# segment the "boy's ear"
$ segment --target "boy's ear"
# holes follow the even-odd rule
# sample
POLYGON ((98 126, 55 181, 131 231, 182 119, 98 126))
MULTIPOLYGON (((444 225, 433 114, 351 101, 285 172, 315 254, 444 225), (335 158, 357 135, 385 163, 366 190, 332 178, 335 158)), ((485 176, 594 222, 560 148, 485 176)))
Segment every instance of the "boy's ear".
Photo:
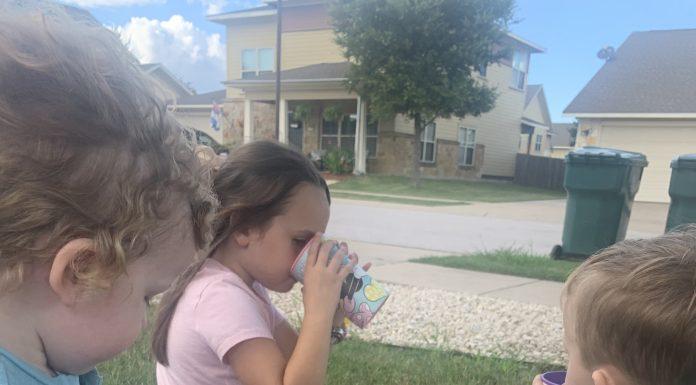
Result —
POLYGON ((595 385, 624 385, 628 384, 622 374, 618 369, 610 365, 602 366, 596 369, 592 373, 592 378, 595 385))
POLYGON ((94 243, 91 239, 83 238, 79 238, 70 241, 61 247, 54 257, 49 274, 49 283, 52 289, 64 304, 68 306, 74 305, 79 296, 81 287, 77 281, 75 269, 83 263, 86 256, 93 255, 96 251, 94 243))

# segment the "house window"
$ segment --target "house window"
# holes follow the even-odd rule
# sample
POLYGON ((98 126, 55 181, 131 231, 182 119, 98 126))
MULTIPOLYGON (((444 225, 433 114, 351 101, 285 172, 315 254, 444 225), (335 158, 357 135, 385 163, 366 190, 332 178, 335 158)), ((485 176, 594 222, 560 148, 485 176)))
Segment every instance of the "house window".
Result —
POLYGON ((463 166, 473 166, 475 161, 476 133, 476 129, 466 128, 459 128, 459 144, 458 165, 463 166))
POLYGON ((339 148, 353 153, 355 149, 355 138, 357 123, 357 115, 351 114, 352 115, 347 115, 339 122, 323 120, 322 124, 321 149, 328 150, 339 148))
POLYGON ((373 159, 377 157, 378 130, 378 119, 374 118, 368 113, 367 118, 366 142, 367 150, 367 157, 373 159))
POLYGON ((274 64, 274 50, 271 48, 261 48, 257 49, 244 49, 242 52, 242 78, 247 79, 260 74, 272 72, 274 64))
POLYGON ((540 152, 542 148, 543 135, 536 135, 535 142, 535 150, 536 152, 540 152))
POLYGON ((421 134, 421 156, 420 161, 426 163, 435 163, 435 147, 436 127, 436 123, 431 123, 425 127, 421 134))
POLYGON ((480 65, 479 67, 478 65, 477 71, 478 71, 480 76, 482 77, 486 77, 487 73, 487 66, 485 65, 480 65))
POLYGON ((525 86, 527 69, 527 64, 528 56, 526 52, 521 50, 516 49, 513 51, 512 62, 512 72, 511 87, 518 89, 523 90, 525 86))

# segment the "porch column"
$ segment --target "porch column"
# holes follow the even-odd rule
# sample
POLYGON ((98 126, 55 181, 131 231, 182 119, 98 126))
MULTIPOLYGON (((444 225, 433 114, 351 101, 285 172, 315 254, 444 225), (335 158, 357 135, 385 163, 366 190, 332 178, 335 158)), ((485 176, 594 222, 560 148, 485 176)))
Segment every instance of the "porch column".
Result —
POLYGON ((288 104, 286 99, 280 99, 279 118, 279 135, 278 142, 287 144, 289 142, 288 129, 288 112, 287 110, 288 104))
POLYGON ((253 137, 253 124, 252 109, 252 105, 253 101, 249 99, 244 99, 244 125, 243 130, 244 142, 245 144, 251 142, 253 137))
POLYGON ((354 175, 364 175, 366 172, 366 157, 367 159, 366 142, 367 112, 366 104, 359 96, 357 102, 357 124, 355 140, 355 156, 354 175))

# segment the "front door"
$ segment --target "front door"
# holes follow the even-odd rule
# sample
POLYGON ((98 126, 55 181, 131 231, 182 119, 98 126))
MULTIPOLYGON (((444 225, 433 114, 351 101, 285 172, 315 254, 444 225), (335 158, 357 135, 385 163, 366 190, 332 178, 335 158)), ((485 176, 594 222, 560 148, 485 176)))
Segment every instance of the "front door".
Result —
POLYGON ((289 114, 288 118, 289 126, 289 143, 292 148, 302 153, 303 147, 303 125, 302 121, 292 119, 292 114, 289 114))

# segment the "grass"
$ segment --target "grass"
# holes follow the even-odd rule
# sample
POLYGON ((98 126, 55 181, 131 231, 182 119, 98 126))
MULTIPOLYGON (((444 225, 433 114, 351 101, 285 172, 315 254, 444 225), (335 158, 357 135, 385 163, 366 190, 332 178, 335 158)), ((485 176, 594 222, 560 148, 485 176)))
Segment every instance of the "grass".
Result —
POLYGON ((454 203, 437 201, 414 199, 390 197, 356 194, 347 193, 336 191, 331 191, 331 198, 341 198, 358 200, 362 200, 384 202, 404 204, 426 206, 440 206, 463 205, 468 204, 464 202, 460 203, 454 203))
MULTIPOLYGON (((412 185, 410 178, 397 176, 363 176, 348 179, 331 185, 332 193, 339 192, 348 193, 352 191, 432 198, 445 199, 466 202, 509 202, 539 200, 561 199, 565 198, 565 193, 561 191, 548 190, 516 185, 511 183, 478 181, 458 181, 422 179, 420 189, 412 185)), ((362 195, 356 198, 363 199, 362 195)))
POLYGON ((411 260, 414 262, 463 269, 517 276, 545 280, 564 282, 570 274, 581 262, 577 261, 553 260, 549 257, 536 255, 516 249, 503 249, 460 256, 427 257, 411 260))
MULTIPOLYGON (((328 371, 328 385, 390 384, 399 385, 448 385, 452 384, 475 385, 529 385, 536 374, 549 370, 558 369, 549 365, 525 363, 513 360, 466 355, 454 352, 396 347, 350 339, 333 348, 328 371)), ((104 379, 104 385, 156 385, 155 366, 149 356, 149 331, 129 350, 107 363, 100 366, 99 370, 104 379)))

